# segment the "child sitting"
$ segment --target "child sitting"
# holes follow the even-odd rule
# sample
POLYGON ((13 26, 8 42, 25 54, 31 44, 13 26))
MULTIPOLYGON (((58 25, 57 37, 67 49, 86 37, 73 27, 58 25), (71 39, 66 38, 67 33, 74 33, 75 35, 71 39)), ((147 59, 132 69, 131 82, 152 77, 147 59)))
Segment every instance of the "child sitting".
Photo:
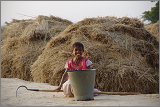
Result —
MULTIPOLYGON (((59 85, 57 89, 54 90, 60 91, 62 89, 64 93, 65 96, 68 97, 73 97, 74 95, 73 96, 73 91, 71 87, 70 78, 69 80, 68 75, 66 71, 69 70, 83 70, 92 69, 93 67, 93 63, 88 59, 82 56, 83 52, 84 52, 84 48, 83 44, 79 42, 76 42, 72 45, 73 49, 73 53, 74 57, 73 58, 68 60, 65 65, 65 69, 66 69, 62 77, 59 85)), ((94 92, 96 92, 100 90, 94 89, 94 92)))

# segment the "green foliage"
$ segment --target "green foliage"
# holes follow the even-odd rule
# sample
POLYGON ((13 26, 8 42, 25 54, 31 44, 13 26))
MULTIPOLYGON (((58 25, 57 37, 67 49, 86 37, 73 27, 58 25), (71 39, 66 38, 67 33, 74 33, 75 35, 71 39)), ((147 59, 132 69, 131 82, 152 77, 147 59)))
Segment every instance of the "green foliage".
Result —
POLYGON ((145 20, 151 21, 151 23, 156 23, 159 19, 159 1, 158 1, 155 6, 156 7, 152 7, 151 10, 152 11, 145 11, 143 14, 142 18, 145 20))

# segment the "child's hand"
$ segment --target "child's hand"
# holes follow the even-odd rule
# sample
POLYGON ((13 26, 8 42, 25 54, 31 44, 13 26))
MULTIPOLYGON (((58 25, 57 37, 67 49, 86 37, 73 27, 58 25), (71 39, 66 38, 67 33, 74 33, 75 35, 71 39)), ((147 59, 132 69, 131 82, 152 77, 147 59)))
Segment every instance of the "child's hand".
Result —
POLYGON ((89 66, 88 65, 87 69, 93 69, 93 64, 89 66))

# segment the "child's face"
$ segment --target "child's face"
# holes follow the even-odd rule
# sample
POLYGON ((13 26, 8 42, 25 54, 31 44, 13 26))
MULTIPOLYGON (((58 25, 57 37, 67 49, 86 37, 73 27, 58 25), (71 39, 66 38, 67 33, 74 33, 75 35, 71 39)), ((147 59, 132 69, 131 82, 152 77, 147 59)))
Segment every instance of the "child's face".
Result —
POLYGON ((84 51, 83 48, 79 47, 75 47, 73 50, 73 55, 78 58, 81 57, 84 51))

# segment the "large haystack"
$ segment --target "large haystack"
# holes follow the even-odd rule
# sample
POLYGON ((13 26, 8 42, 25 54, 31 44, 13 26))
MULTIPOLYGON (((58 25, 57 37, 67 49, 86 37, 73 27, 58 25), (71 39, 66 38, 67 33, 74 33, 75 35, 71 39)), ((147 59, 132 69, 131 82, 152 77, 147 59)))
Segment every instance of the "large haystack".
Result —
POLYGON ((150 32, 155 38, 156 36, 157 41, 159 41, 159 20, 157 23, 151 24, 145 26, 146 30, 150 32))
POLYGON ((34 63, 31 67, 31 73, 34 81, 39 82, 46 82, 54 85, 58 85, 60 81, 62 75, 64 71, 64 66, 68 58, 72 57, 71 52, 71 46, 75 41, 79 41, 83 43, 85 47, 85 51, 84 55, 90 58, 94 64, 94 68, 97 68, 96 75, 96 87, 101 90, 106 91, 129 91, 145 93, 158 93, 158 73, 159 69, 158 67, 159 63, 158 58, 158 43, 154 37, 144 29, 143 23, 142 23, 137 19, 131 19, 126 17, 122 18, 108 17, 99 17, 97 18, 89 18, 69 26, 62 32, 57 36, 52 39, 46 46, 43 52, 34 63))
POLYGON ((3 39, 6 39, 8 37, 12 37, 10 38, 15 37, 20 37, 25 29, 28 25, 33 23, 35 22, 31 19, 27 20, 19 20, 13 19, 11 23, 5 23, 8 24, 4 26, 3 30, 2 35, 1 35, 3 39))
POLYGON ((46 44, 50 39, 58 34, 65 29, 68 25, 72 24, 70 21, 56 17, 52 16, 49 17, 45 16, 39 16, 34 20, 14 20, 10 23, 8 23, 4 30, 2 36, 3 34, 4 40, 3 38, 3 43, 1 47, 2 51, 2 61, 1 65, 2 69, 1 75, 2 73, 2 77, 14 77, 26 80, 32 80, 31 74, 30 71, 30 67, 35 61, 42 52, 46 44))

